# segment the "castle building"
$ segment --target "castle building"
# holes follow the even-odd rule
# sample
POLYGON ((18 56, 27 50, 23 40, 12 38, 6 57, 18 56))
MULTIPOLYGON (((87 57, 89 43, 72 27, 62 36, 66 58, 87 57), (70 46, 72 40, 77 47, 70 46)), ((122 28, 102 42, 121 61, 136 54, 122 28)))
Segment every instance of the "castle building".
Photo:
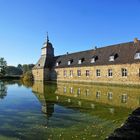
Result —
POLYGON ((32 71, 34 78, 35 81, 47 81, 51 80, 62 81, 83 82, 104 83, 126 84, 140 84, 140 41, 136 38, 131 42, 124 43, 98 48, 93 49, 74 53, 61 55, 59 56, 54 56, 54 49, 52 45, 49 41, 48 37, 47 36, 47 40, 43 45, 41 57, 35 66, 32 71))

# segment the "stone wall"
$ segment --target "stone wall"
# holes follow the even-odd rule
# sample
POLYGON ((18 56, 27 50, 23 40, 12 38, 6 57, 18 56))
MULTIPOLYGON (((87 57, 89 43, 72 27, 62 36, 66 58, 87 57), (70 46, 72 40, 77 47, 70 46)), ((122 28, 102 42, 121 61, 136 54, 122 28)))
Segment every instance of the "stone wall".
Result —
POLYGON ((42 69, 44 68, 40 69, 33 69, 32 71, 34 78, 35 81, 45 81, 50 80, 50 70, 48 68, 42 69))
POLYGON ((122 84, 120 83, 127 84, 140 84, 140 64, 122 64, 118 65, 108 65, 100 66, 84 67, 62 68, 56 68, 55 70, 57 74, 57 80, 60 81, 69 81, 86 82, 92 82, 99 83, 97 82, 107 83, 111 83, 122 84), (123 68, 127 69, 127 76, 122 77, 122 74, 121 69, 123 68), (112 69, 112 72, 113 74, 110 78, 108 75, 108 69, 112 69), (100 75, 98 78, 96 75, 96 70, 99 69, 100 71, 100 75), (81 76, 77 76, 77 70, 81 70, 81 76), (88 76, 86 76, 86 70, 88 70, 90 71, 90 75, 88 76), (74 71, 73 72, 73 76, 70 76, 70 70, 74 71), (64 69, 67 72, 65 77, 64 75, 64 69))

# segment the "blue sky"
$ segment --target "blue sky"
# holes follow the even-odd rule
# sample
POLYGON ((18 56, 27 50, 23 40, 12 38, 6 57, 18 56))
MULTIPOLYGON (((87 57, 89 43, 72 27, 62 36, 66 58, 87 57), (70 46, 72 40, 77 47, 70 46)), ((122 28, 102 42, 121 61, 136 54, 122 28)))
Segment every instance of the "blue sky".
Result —
POLYGON ((55 55, 59 55, 68 52, 70 53, 94 48, 95 46, 100 47, 108 45, 131 41, 136 37, 140 38, 140 0, 0 0, 0 57, 4 57, 7 61, 9 65, 36 63, 39 58, 41 54, 41 48, 46 38, 46 33, 48 30, 50 40, 54 47, 55 51, 55 55))

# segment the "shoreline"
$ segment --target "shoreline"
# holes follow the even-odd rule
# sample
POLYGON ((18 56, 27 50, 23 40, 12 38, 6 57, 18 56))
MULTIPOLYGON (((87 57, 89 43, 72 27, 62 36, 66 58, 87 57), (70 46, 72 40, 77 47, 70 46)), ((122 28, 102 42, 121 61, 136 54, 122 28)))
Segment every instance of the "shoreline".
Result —
POLYGON ((113 133, 104 140, 136 140, 140 138, 140 107, 138 108, 131 113, 128 118, 120 128, 115 129, 113 133))

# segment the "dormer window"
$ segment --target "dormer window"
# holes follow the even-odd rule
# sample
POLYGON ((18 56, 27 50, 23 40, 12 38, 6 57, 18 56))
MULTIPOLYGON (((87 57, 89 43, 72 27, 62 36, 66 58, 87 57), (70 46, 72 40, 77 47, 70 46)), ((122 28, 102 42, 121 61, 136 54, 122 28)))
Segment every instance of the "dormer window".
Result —
POLYGON ((59 66, 61 63, 61 61, 57 62, 56 61, 56 66, 59 66))
POLYGON ((81 60, 82 59, 78 60, 78 64, 81 64, 81 60))
POLYGON ((118 56, 118 54, 117 53, 113 53, 109 56, 109 60, 110 62, 115 61, 115 60, 118 56))
POLYGON ((98 58, 98 56, 93 56, 91 60, 91 63, 95 63, 95 62, 98 58))
POLYGON ((136 52, 135 57, 134 55, 134 59, 140 59, 140 52, 136 52))
POLYGON ((69 60, 68 63, 68 65, 71 65, 73 61, 74 60, 69 60))
POLYGON ((109 61, 114 61, 114 56, 110 56, 109 59, 109 61))
POLYGON ((78 60, 78 64, 82 64, 83 63, 85 59, 83 58, 82 58, 78 60))

